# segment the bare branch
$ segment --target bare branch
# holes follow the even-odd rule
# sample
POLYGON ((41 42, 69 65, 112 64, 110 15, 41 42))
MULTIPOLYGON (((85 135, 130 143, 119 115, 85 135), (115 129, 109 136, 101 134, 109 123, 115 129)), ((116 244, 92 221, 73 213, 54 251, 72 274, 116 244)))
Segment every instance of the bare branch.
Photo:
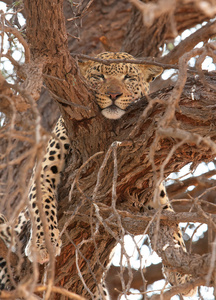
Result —
POLYGON ((30 51, 28 43, 26 41, 21 34, 17 29, 12 27, 4 26, 3 29, 3 31, 13 34, 19 41, 23 46, 25 51, 25 63, 30 63, 30 51))
POLYGON ((199 278, 195 280, 193 281, 195 282, 183 284, 180 286, 173 287, 169 290, 159 295, 154 295, 148 300, 160 300, 162 295, 163 298, 161 299, 166 300, 170 300, 172 296, 183 293, 187 292, 187 291, 192 289, 196 287, 196 286, 205 285, 205 279, 199 278))
POLYGON ((210 138, 206 137, 206 138, 199 135, 195 133, 190 133, 186 131, 176 128, 170 128, 162 129, 164 128, 159 128, 157 132, 163 136, 167 136, 182 140, 186 143, 189 142, 194 143, 198 146, 201 146, 202 143, 206 145, 210 150, 213 154, 216 153, 216 145, 210 138))
MULTIPOLYGON (((57 293, 67 297, 70 299, 80 300, 84 300, 86 299, 76 294, 65 289, 60 287, 53 286, 52 285, 51 290, 53 293, 57 293)), ((0 293, 1 299, 12 299, 15 297, 23 297, 24 295, 22 288, 23 288, 22 285, 21 285, 18 290, 11 291, 1 291, 0 293)), ((35 288, 34 293, 40 293, 46 291, 48 288, 48 286, 38 286, 36 287, 35 288)), ((27 299, 34 300, 40 299, 35 295, 30 298, 27 299)), ((27 296, 26 294, 25 296, 27 296)))
POLYGON ((176 6, 176 0, 160 0, 156 3, 150 3, 152 2, 146 3, 144 3, 138 0, 130 0, 130 1, 141 13, 143 17, 143 23, 148 27, 150 27, 153 23, 155 19, 160 17, 162 15, 167 13, 168 14, 173 14, 176 6))
POLYGON ((158 59, 158 61, 160 61, 164 63, 165 64, 173 64, 177 63, 179 59, 184 53, 188 52, 194 48, 199 42, 204 42, 204 43, 209 39, 215 36, 216 28, 216 21, 212 22, 210 22, 206 25, 202 27, 188 37, 183 40, 171 51, 166 55, 158 59))

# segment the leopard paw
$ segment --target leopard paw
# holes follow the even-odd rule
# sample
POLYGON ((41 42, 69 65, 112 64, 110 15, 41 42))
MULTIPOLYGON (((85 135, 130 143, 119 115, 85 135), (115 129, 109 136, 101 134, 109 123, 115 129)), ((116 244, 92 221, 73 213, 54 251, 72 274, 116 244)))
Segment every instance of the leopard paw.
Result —
MULTIPOLYGON (((46 246, 45 244, 45 240, 37 240, 35 249, 34 251, 33 243, 32 239, 30 239, 25 249, 25 253, 28 258, 31 262, 32 262, 35 258, 38 263, 43 264, 49 261, 50 260, 50 256, 46 246)), ((60 255, 62 242, 61 242, 60 238, 56 239, 52 238, 51 241, 51 243, 53 247, 54 252, 54 256, 58 256, 60 255)))

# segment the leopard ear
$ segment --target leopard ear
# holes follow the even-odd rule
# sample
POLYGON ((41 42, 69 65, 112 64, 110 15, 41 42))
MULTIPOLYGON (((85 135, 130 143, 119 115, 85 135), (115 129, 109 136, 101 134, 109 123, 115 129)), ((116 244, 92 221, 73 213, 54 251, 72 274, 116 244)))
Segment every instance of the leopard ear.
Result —
POLYGON ((80 68, 81 73, 85 78, 86 71, 89 67, 91 63, 91 61, 87 60, 81 61, 80 59, 78 62, 79 69, 80 68))
POLYGON ((144 76, 144 80, 147 82, 151 82, 152 81, 163 72, 163 68, 159 66, 153 65, 139 65, 140 69, 141 69, 144 76))

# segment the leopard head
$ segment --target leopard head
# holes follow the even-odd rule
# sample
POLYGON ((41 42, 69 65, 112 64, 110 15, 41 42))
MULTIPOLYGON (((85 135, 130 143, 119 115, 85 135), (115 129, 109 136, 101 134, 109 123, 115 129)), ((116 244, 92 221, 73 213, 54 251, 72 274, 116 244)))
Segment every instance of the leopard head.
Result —
MULTIPOLYGON (((104 116, 109 119, 118 119, 123 116, 130 105, 144 95, 148 94, 149 88, 149 82, 162 73, 162 68, 154 65, 145 65, 120 62, 122 63, 113 63, 106 65, 100 62, 90 61, 85 61, 80 63, 79 64, 82 75, 86 78, 91 87, 95 90, 96 100, 104 116)), ((105 52, 95 56, 98 58, 107 60, 112 59, 134 59, 133 56, 124 52, 105 52)))

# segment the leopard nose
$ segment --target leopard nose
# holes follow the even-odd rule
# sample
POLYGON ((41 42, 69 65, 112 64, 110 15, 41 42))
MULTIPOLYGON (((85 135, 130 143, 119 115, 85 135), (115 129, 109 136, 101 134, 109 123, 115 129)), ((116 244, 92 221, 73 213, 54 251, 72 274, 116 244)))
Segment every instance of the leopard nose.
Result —
POLYGON ((121 93, 110 93, 112 92, 108 93, 108 97, 109 96, 111 100, 115 100, 121 96, 123 94, 121 93))

